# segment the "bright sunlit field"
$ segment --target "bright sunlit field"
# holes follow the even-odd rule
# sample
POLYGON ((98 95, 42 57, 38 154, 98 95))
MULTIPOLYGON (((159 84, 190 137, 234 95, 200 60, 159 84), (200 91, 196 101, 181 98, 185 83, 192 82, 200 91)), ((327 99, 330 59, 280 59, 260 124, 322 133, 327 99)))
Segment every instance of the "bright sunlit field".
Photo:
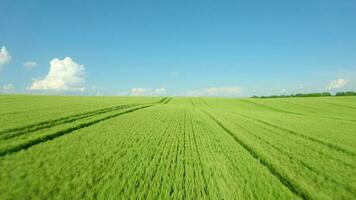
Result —
POLYGON ((0 97, 0 199, 253 199, 356 199, 356 97, 346 97, 286 98, 263 99, 156 97, 91 97, 4 95, 0 97))

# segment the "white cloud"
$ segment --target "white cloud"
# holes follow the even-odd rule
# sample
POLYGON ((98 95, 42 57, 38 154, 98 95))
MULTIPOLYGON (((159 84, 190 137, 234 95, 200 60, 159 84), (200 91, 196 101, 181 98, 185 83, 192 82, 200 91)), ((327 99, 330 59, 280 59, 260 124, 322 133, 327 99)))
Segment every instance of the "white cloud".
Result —
POLYGON ((11 61, 11 57, 9 53, 6 48, 7 47, 2 46, 4 47, 1 47, 0 52, 0 71, 2 67, 3 66, 7 64, 11 61))
POLYGON ((329 83, 327 87, 328 90, 333 90, 342 88, 348 84, 349 82, 350 81, 340 78, 335 80, 334 80, 329 83))
POLYGON ((165 94, 167 92, 165 88, 159 88, 155 89, 155 94, 159 95, 160 94, 165 94))
POLYGON ((226 86, 222 87, 211 87, 198 90, 191 90, 185 93, 187 94, 184 95, 189 96, 236 96, 240 94, 241 92, 241 88, 239 87, 229 86, 226 86))
POLYGON ((37 63, 32 61, 29 61, 24 63, 23 62, 23 66, 28 69, 31 69, 38 66, 38 64, 37 63))
POLYGON ((52 60, 51 59, 49 72, 45 78, 41 80, 34 80, 33 84, 27 89, 34 90, 45 90, 66 91, 85 91, 84 82, 85 82, 84 78, 85 70, 84 66, 76 63, 69 57, 67 57, 62 60, 56 58, 52 60))
POLYGON ((151 90, 147 88, 132 88, 131 90, 131 94, 134 96, 143 96, 148 95, 148 94, 151 90))
POLYGON ((132 88, 131 91, 131 95, 134 96, 146 96, 161 95, 166 93, 168 91, 164 88, 158 88, 154 89, 148 88, 132 88))
POLYGON ((6 93, 12 91, 14 89, 14 85, 12 84, 5 84, 6 85, 3 85, 2 89, 4 90, 2 91, 6 93))

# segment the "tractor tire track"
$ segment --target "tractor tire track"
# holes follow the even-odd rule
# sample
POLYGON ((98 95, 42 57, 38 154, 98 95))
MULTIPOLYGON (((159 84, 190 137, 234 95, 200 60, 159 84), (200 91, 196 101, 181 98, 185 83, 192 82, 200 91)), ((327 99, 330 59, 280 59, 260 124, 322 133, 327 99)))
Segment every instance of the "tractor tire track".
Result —
POLYGON ((254 149, 249 146, 243 141, 238 138, 233 132, 226 128, 223 124, 210 114, 204 110, 201 110, 209 117, 221 128, 227 133, 241 146, 253 157, 257 160, 275 177, 293 193, 303 199, 314 199, 312 195, 308 192, 294 180, 291 179, 287 173, 281 172, 276 169, 270 161, 269 161, 265 158, 260 156, 254 149))
MULTIPOLYGON (((334 160, 336 162, 341 163, 348 167, 355 168, 355 166, 344 161, 329 155, 311 147, 302 142, 299 142, 295 141, 296 144, 303 146, 303 148, 309 149, 311 151, 320 155, 321 156, 329 158, 330 160, 334 160)), ((276 135, 276 132, 271 129, 275 127, 272 127, 268 126, 269 128, 262 126, 258 122, 250 120, 252 121, 248 121, 257 125, 256 126, 273 134, 277 136, 276 137, 282 137, 276 135)), ((234 123, 238 126, 242 126, 236 123, 234 123)), ((247 130, 246 128, 242 127, 240 128, 247 130)), ((280 135, 282 134, 277 134, 280 135)))
POLYGON ((165 97, 163 98, 159 101, 156 103, 164 103, 168 98, 169 97, 165 97))
POLYGON ((277 112, 290 114, 297 115, 302 115, 304 114, 294 112, 288 111, 270 106, 258 103, 245 99, 239 99, 239 101, 252 105, 262 108, 277 112))
POLYGON ((309 110, 305 112, 312 113, 317 114, 315 115, 306 114, 306 116, 308 116, 318 118, 330 119, 334 120, 345 121, 356 122, 356 120, 352 119, 348 119, 342 118, 333 117, 322 115, 318 115, 319 113, 314 110, 316 109, 320 111, 325 113, 326 112, 331 114, 335 114, 336 113, 331 113, 327 111, 325 111, 325 109, 316 108, 312 106, 308 106, 303 104, 299 104, 294 102, 286 102, 289 104, 296 106, 302 107, 307 109, 309 110))
POLYGON ((190 101, 194 108, 195 106, 197 108, 196 104, 193 102, 192 98, 189 98, 190 101))
MULTIPOLYGON (((351 119, 347 119, 334 117, 317 115, 313 115, 300 113, 288 111, 271 106, 266 105, 258 103, 245 99, 239 99, 239 101, 252 105, 269 110, 278 112, 286 114, 291 114, 301 116, 306 116, 316 118, 328 119, 340 121, 346 121, 355 122, 356 120, 351 119)), ((301 106, 303 105, 296 104, 289 102, 287 103, 294 105, 301 106)), ((310 109, 309 106, 308 108, 310 109)))
POLYGON ((124 105, 93 111, 79 114, 70 116, 68 117, 38 123, 22 127, 14 129, 1 133, 4 135, 0 135, 0 139, 5 139, 5 140, 13 138, 21 135, 30 133, 45 129, 51 128, 57 126, 68 123, 75 122, 75 121, 83 119, 102 114, 114 111, 121 110, 132 107, 136 106, 138 105, 133 104, 131 105, 124 105))
POLYGON ((355 110, 356 110, 356 107, 351 106, 342 104, 328 102, 318 101, 319 102, 325 104, 332 105, 336 106, 350 109, 355 110))
POLYGON ((279 148, 270 142, 255 134, 244 127, 240 125, 236 122, 233 122, 234 124, 240 128, 240 129, 245 131, 245 132, 266 144, 267 146, 271 146, 271 147, 282 155, 284 155, 291 161, 297 162, 298 163, 306 168, 310 171, 319 176, 321 175, 322 176, 326 179, 324 180, 328 180, 336 184, 337 185, 339 185, 344 189, 350 193, 356 196, 356 192, 349 186, 342 183, 335 179, 331 176, 318 170, 312 166, 309 165, 303 161, 297 158, 295 158, 291 156, 283 150, 284 149, 279 148))
POLYGON ((12 154, 22 150, 25 150, 33 146, 52 140, 64 135, 66 135, 73 132, 74 131, 91 126, 100 122, 108 120, 118 116, 130 113, 139 110, 147 108, 152 106, 154 105, 145 105, 147 106, 138 107, 108 116, 102 118, 87 122, 82 123, 77 126, 68 128, 63 130, 61 130, 49 135, 46 135, 42 137, 34 139, 13 147, 11 147, 0 152, 0 156, 2 156, 12 154))
POLYGON ((209 108, 212 109, 212 107, 202 98, 199 99, 209 108))
MULTIPOLYGON (((241 182, 241 179, 244 183, 248 182, 245 175, 247 174, 241 172, 239 169, 239 163, 236 162, 236 157, 234 157, 231 153, 227 152, 227 149, 225 148, 220 144, 219 144, 217 145, 216 145, 219 150, 219 151, 226 159, 234 170, 231 173, 230 171, 233 180, 238 183, 239 182, 241 182)), ((253 197, 253 199, 258 199, 258 197, 253 190, 250 190, 251 194, 253 197)), ((205 132, 211 132, 211 130, 205 126, 204 126, 203 130, 205 130, 205 132)), ((212 134, 212 135, 216 141, 217 137, 215 134, 214 134, 212 134)), ((225 179, 223 179, 227 182, 231 182, 225 179)), ((206 115, 203 111, 202 114, 206 115)), ((233 188, 231 188, 231 191, 233 191, 233 188)), ((229 186, 232 184, 228 184, 229 186)))
POLYGON ((337 151, 342 152, 348 155, 355 156, 355 153, 349 150, 345 149, 333 144, 320 140, 317 139, 300 133, 274 124, 258 119, 242 114, 239 114, 239 115, 249 119, 260 123, 266 125, 283 131, 296 136, 301 137, 303 138, 314 142, 328 147, 332 149, 337 151))
MULTIPOLYGON (((12 129, 10 129, 0 132, 0 140, 3 139, 10 139, 21 135, 30 133, 44 129, 50 128, 64 124, 73 122, 79 120, 106 113, 121 110, 132 107, 144 105, 146 104, 125 104, 127 105, 122 105, 91 111, 83 113, 76 114, 61 118, 42 122, 36 123, 29 125, 12 129)), ((163 99, 157 102, 156 104, 164 102, 167 98, 163 98, 163 99)))
MULTIPOLYGON (((207 191, 209 191, 209 194, 214 194, 214 191, 220 191, 220 183, 218 182, 219 176, 219 175, 216 171, 216 166, 209 165, 211 159, 213 159, 209 156, 206 161, 207 165, 207 170, 208 174, 205 176, 207 185, 206 186, 207 191)), ((206 155, 212 155, 217 156, 216 149, 213 149, 211 145, 206 142, 211 140, 212 139, 205 134, 198 134, 200 135, 196 135, 199 140, 201 144, 202 150, 206 155)), ((221 193, 217 196, 219 197, 215 196, 216 199, 224 199, 224 197, 221 193)), ((202 121, 201 117, 201 114, 205 114, 199 112, 199 117, 202 121)), ((195 121, 199 124, 202 124, 201 121, 195 121)), ((195 108, 196 111, 199 111, 199 108, 195 108)), ((225 177, 224 176, 224 181, 226 181, 225 177)), ((206 130, 205 127, 204 130, 206 130)), ((200 159, 201 161, 201 156, 200 159)))
POLYGON ((172 100, 171 96, 169 99, 168 97, 164 103, 163 101, 163 104, 167 104, 172 100))

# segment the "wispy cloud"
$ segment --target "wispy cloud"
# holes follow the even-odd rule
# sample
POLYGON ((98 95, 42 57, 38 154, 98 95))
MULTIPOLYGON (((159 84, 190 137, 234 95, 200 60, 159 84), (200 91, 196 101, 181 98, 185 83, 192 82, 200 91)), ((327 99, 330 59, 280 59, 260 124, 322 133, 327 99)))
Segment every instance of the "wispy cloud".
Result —
POLYGON ((65 91, 85 91, 84 82, 85 82, 84 77, 85 70, 84 66, 76 63, 69 57, 67 57, 62 60, 56 58, 52 60, 51 59, 49 72, 45 78, 40 80, 34 80, 33 84, 27 89, 32 90, 44 90, 65 91))
POLYGON ((4 85, 3 85, 2 89, 4 93, 8 93, 12 91, 14 89, 14 85, 12 84, 6 84, 4 85))
POLYGON ((165 88, 158 88, 156 89, 155 90, 155 94, 159 95, 164 94, 167 92, 165 88))
POLYGON ((9 63, 11 61, 11 57, 9 52, 7 51, 6 47, 2 46, 4 47, 1 47, 0 52, 0 70, 1 72, 2 67, 9 63))
POLYGON ((134 96, 143 96, 148 95, 148 94, 150 91, 150 89, 146 88, 132 88, 131 90, 131 94, 134 96))
POLYGON ((35 62, 31 61, 26 61, 28 62, 24 62, 23 65, 25 68, 30 69, 31 69, 38 66, 39 65, 35 62))
POLYGON ((329 90, 333 90, 340 89, 346 86, 349 82, 349 80, 345 80, 345 79, 340 78, 335 80, 334 80, 329 83, 326 88, 329 90))
POLYGON ((166 94, 167 90, 164 88, 158 88, 154 89, 148 88, 132 88, 131 91, 131 95, 134 96, 148 96, 161 95, 166 94))
POLYGON ((205 88, 197 90, 190 90, 185 93, 185 96, 237 96, 241 94, 241 87, 231 86, 224 86, 222 87, 213 87, 205 88))

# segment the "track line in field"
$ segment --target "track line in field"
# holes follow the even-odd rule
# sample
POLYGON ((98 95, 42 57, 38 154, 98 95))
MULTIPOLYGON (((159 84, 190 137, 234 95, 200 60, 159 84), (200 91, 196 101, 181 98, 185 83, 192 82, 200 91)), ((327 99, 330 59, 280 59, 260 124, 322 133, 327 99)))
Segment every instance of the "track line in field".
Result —
POLYGON ((21 150, 25 150, 31 147, 48 141, 70 133, 77 130, 88 127, 103 121, 114 118, 115 117, 133 112, 139 110, 147 108, 152 106, 154 105, 148 105, 144 106, 135 108, 122 112, 95 120, 88 122, 83 123, 78 125, 78 126, 68 128, 54 133, 55 134, 46 135, 42 137, 31 140, 27 142, 11 148, 7 149, 4 151, 0 152, 0 156, 2 156, 10 154, 15 153, 21 150))
POLYGON ((10 129, 5 130, 0 132, 0 134, 4 134, 9 133, 23 131, 32 131, 32 128, 39 128, 34 130, 35 131, 41 129, 41 127, 36 127, 39 126, 44 126, 44 128, 47 128, 47 126, 53 124, 51 123, 61 122, 68 119, 70 120, 75 117, 81 117, 90 114, 94 114, 97 112, 104 112, 108 110, 113 109, 124 106, 126 105, 122 105, 118 106, 107 108, 91 111, 83 113, 76 114, 65 117, 59 118, 57 119, 40 122, 24 126, 10 129), (28 130, 29 129, 31 130, 28 130))
POLYGON ((199 99, 209 108, 213 108, 202 98, 199 99))
POLYGON ((282 109, 276 108, 272 106, 262 104, 258 103, 245 99, 240 99, 237 101, 240 101, 251 105, 258 106, 258 107, 274 111, 282 113, 284 113, 296 115, 302 115, 304 114, 294 112, 288 111, 282 109))
MULTIPOLYGON (((356 120, 351 119, 347 119, 334 117, 327 116, 317 115, 306 114, 294 112, 288 111, 271 106, 266 105, 258 103, 245 99, 239 99, 239 101, 253 105, 255 105, 259 107, 274 111, 282 113, 286 113, 301 116, 306 116, 314 118, 319 118, 335 120, 342 121, 346 121, 355 122, 356 120)), ((300 106, 304 106, 295 103, 289 102, 285 102, 294 105, 300 106)), ((315 113, 317 114, 317 112, 308 111, 308 113, 315 113)), ((310 109, 310 107, 306 107, 309 109, 310 109)))
POLYGON ((170 97, 169 98, 168 97, 164 103, 163 101, 163 104, 167 104, 173 99, 170 97))
POLYGON ((310 171, 311 171, 317 175, 320 176, 320 175, 324 177, 326 181, 327 180, 328 180, 340 186, 350 193, 354 195, 356 195, 356 192, 351 189, 350 186, 344 184, 336 180, 331 176, 327 174, 323 173, 323 171, 320 171, 309 165, 302 160, 295 158, 291 156, 286 152, 282 149, 276 146, 270 142, 257 135, 250 131, 246 128, 240 125, 236 122, 232 122, 237 126, 242 130, 243 130, 250 135, 251 135, 269 146, 270 146, 281 154, 286 156, 289 160, 294 161, 299 163, 310 171))
POLYGON ((73 122, 91 117, 111 112, 116 111, 122 110, 128 108, 134 107, 139 105, 123 105, 115 107, 114 107, 97 111, 93 112, 90 112, 66 118, 63 118, 57 121, 57 120, 50 122, 44 122, 37 125, 36 125, 22 129, 17 131, 4 133, 3 135, 0 135, 0 139, 8 140, 9 139, 26 134, 32 133, 40 130, 52 128, 61 125, 73 122))
POLYGON ((341 104, 328 102, 320 101, 318 101, 318 102, 326 104, 331 105, 337 106, 350 109, 355 110, 356 110, 356 107, 355 107, 348 105, 341 104))
POLYGON ((329 119, 334 120, 341 121, 345 121, 354 122, 352 123, 356 122, 356 120, 351 119, 337 118, 335 117, 321 116, 308 115, 306 116, 317 118, 329 119))
MULTIPOLYGON (((242 179, 244 183, 245 183, 249 182, 248 181, 245 177, 246 174, 241 172, 241 171, 238 166, 242 163, 240 163, 236 162, 236 157, 234 157, 230 152, 229 153, 227 148, 224 148, 224 145, 218 144, 214 144, 216 147, 215 152, 217 148, 218 150, 219 148, 219 152, 218 156, 223 155, 226 160, 228 161, 231 166, 232 170, 233 169, 231 173, 232 180, 238 183, 241 182, 242 179)), ((220 140, 220 138, 216 136, 219 134, 215 134, 213 133, 209 135, 209 140, 220 140)), ((250 194, 254 197, 251 199, 258 199, 258 197, 253 190, 249 190, 250 194)), ((211 131, 208 127, 204 126, 203 125, 203 130, 205 130, 205 132, 211 132, 211 131)), ((228 186, 232 192, 234 189, 234 187, 230 185, 233 185, 231 184, 227 184, 227 188, 228 186)), ((224 180, 226 183, 230 183, 230 181, 224 178, 224 180)), ((200 112, 206 116, 207 116, 204 112, 200 112)))
POLYGON ((192 98, 189 98, 190 101, 193 106, 193 107, 197 107, 195 103, 193 102, 192 98))
MULTIPOLYGON (((221 183, 217 181, 220 177, 219 176, 216 172, 216 164, 210 164, 210 160, 214 159, 209 156, 205 156, 205 160, 207 168, 206 168, 208 173, 205 180, 209 180, 214 183, 209 185, 209 181, 207 181, 209 194, 214 194, 214 191, 219 191, 218 193, 219 197, 216 199, 224 199, 223 195, 220 192, 221 183)), ((197 138, 200 141, 202 149, 202 152, 206 155, 211 155, 218 156, 215 149, 212 148, 213 145, 211 145, 206 141, 211 141, 211 139, 209 136, 208 138, 206 134, 196 134, 197 138)), ((201 114, 199 111, 199 117, 202 121, 197 121, 195 122, 202 123, 203 119, 201 119, 201 114)), ((205 129, 206 131, 205 126, 201 126, 205 129)), ((225 177, 224 176, 224 181, 226 181, 225 177)), ((200 109, 196 109, 197 112, 200 109)))
POLYGON ((206 114, 208 116, 220 127, 227 133, 241 146, 253 157, 260 162, 263 166, 267 168, 272 175, 273 175, 284 185, 293 193, 303 199, 313 199, 311 195, 303 188, 297 183, 289 179, 287 174, 280 172, 266 159, 260 156, 256 151, 241 140, 231 131, 224 126, 223 124, 210 114, 204 110, 201 111, 206 114))
MULTIPOLYGON (((328 112, 324 109, 317 108, 312 106, 308 106, 303 104, 299 104, 294 102, 289 102, 285 102, 291 104, 295 106, 303 107, 308 109, 307 113, 313 113, 317 115, 305 114, 305 115, 310 117, 319 118, 330 119, 334 120, 345 121, 356 122, 356 120, 352 119, 348 119, 342 118, 333 117, 322 115, 318 115, 321 113, 314 111, 315 109, 319 110, 319 111, 324 113, 326 112, 330 114, 330 112, 328 112)), ((334 114, 333 112, 332 114, 334 114)))
MULTIPOLYGON (((309 150, 314 152, 320 155, 328 158, 335 161, 343 164, 346 166, 350 167, 355 168, 355 166, 344 161, 329 155, 319 151, 317 149, 313 149, 311 146, 307 145, 302 142, 299 142, 295 141, 296 144, 301 145, 305 148, 309 149, 309 150)), ((268 126, 267 127, 265 127, 259 123, 254 120, 248 119, 248 118, 246 119, 250 121, 249 122, 256 124, 258 127, 271 133, 275 135, 276 135, 276 132, 272 130, 273 128, 276 129, 276 128, 271 126, 266 125, 264 126, 268 126)), ((243 117, 238 113, 232 112, 232 113, 241 117, 243 117)), ((236 123, 238 122, 234 122, 236 125, 240 126, 242 126, 236 123)), ((246 128, 242 128, 246 130, 248 129, 246 128)), ((279 129, 277 127, 277 130, 281 130, 279 129)), ((282 134, 277 134, 280 135, 282 134)), ((280 136, 275 136, 278 137, 280 136)))
POLYGON ((165 97, 163 98, 156 103, 164 103, 168 97, 165 97))
MULTIPOLYGON (((351 164, 344 162, 344 161, 324 153, 317 150, 318 149, 313 149, 311 146, 307 145, 302 142, 293 141, 298 145, 301 145, 305 148, 309 149, 309 150, 318 154, 325 157, 329 158, 331 160, 335 160, 333 161, 338 162, 344 164, 346 166, 350 167, 355 168, 355 166, 351 164)), ((275 127, 268 126, 269 128, 262 126, 260 125, 262 124, 256 123, 257 122, 252 120, 248 122, 254 123, 260 128, 269 132, 275 135, 277 133, 270 128, 274 128, 275 127)), ((242 126, 237 124, 237 122, 234 122, 236 125, 243 129, 248 130, 247 128, 242 127, 242 126)), ((282 134, 277 134, 280 135, 282 134)), ((280 136, 275 136, 278 137, 280 136)))
MULTIPOLYGON (((91 111, 72 115, 52 120, 45 121, 32 124, 20 127, 4 130, 0 132, 0 139, 9 139, 15 137, 19 135, 30 133, 40 130, 44 129, 49 128, 63 124, 73 122, 82 119, 97 115, 106 113, 136 106, 146 105, 144 104, 125 104, 127 105, 122 105, 106 108, 91 111)), ((160 103, 165 101, 168 98, 166 97, 155 103, 160 103)))
MULTIPOLYGON (((128 104, 126 105, 121 105, 113 107, 101 109, 83 113, 78 114, 66 117, 48 121, 37 123, 35 123, 35 124, 13 129, 11 130, 19 130, 17 131, 3 132, 2 136, 0 132, 0 141, 1 139, 8 140, 6 139, 11 139, 18 136, 35 132, 41 130, 55 127, 61 125, 73 122, 95 116, 107 113, 121 110, 137 106, 148 105, 150 104, 128 104)), ((156 104, 160 103, 162 100, 156 103, 156 104)))
POLYGON ((273 127, 288 133, 294 135, 307 139, 314 142, 328 147, 337 151, 339 151, 352 156, 355 156, 355 153, 346 149, 340 147, 336 145, 326 142, 317 139, 300 133, 274 124, 267 122, 263 120, 257 119, 243 114, 239 114, 239 115, 257 122, 264 124, 268 126, 273 127))

